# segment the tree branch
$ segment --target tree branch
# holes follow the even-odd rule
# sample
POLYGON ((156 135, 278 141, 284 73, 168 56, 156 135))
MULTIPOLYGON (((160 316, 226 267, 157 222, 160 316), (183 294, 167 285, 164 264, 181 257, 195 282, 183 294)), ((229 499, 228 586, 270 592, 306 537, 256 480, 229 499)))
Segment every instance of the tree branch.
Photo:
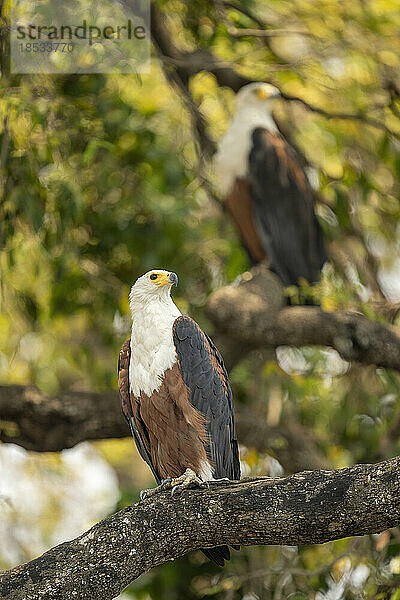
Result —
POLYGON ((221 62, 209 49, 201 49, 188 52, 182 51, 173 43, 171 34, 168 30, 164 13, 160 10, 155 2, 151 3, 151 16, 152 40, 161 59, 166 59, 171 64, 175 63, 175 69, 178 76, 185 86, 188 86, 189 78, 204 70, 214 74, 219 84, 220 85, 229 87, 236 91, 251 80, 242 76, 229 66, 219 64, 221 62))
POLYGON ((76 597, 82 600, 109 600, 117 595, 133 580, 152 568, 179 557, 194 549, 224 544, 247 545, 276 544, 296 545, 321 543, 345 537, 375 533, 400 525, 400 457, 373 465, 359 465, 336 471, 315 471, 303 472, 284 479, 260 478, 203 489, 186 490, 180 497, 171 498, 170 492, 162 492, 152 498, 128 507, 100 522, 78 538, 55 547, 37 559, 0 574, 0 595, 3 600, 33 600, 39 598, 54 599, 76 597))
POLYGON ((18 444, 28 450, 41 451, 59 451, 63 449, 72 447, 81 441, 108 438, 119 438, 129 436, 129 431, 123 419, 117 392, 113 391, 99 393, 74 391, 61 393, 56 397, 50 398, 32 386, 11 385, 7 386, 3 385, 0 389, 0 441, 18 444))
POLYGON ((227 31, 232 37, 237 38, 247 37, 266 38, 295 35, 298 36, 313 37, 313 35, 309 32, 301 30, 279 29, 253 29, 247 28, 237 29, 236 27, 232 27, 227 31))
POLYGON ((185 55, 173 43, 165 22, 165 15, 160 11, 155 3, 151 4, 151 28, 153 45, 160 59, 165 76, 169 83, 179 91, 190 116, 193 130, 199 146, 196 150, 198 156, 199 168, 202 169, 202 154, 206 157, 210 158, 215 151, 216 147, 214 142, 208 134, 207 129, 207 125, 204 117, 194 101, 189 89, 189 76, 186 65, 182 69, 171 62, 175 61, 179 62, 180 58, 185 55))
MULTIPOLYGON (((56 452, 73 446, 82 441, 125 437, 131 435, 122 417, 118 393, 114 391, 99 393, 74 391, 61 393, 56 397, 50 398, 35 388, 18 385, 0 386, 0 442, 17 444, 28 450, 56 452)), ((319 449, 313 433, 292 419, 286 418, 284 426, 270 426, 263 420, 255 416, 249 408, 240 405, 236 418, 239 440, 243 445, 256 448, 260 452, 265 452, 276 445, 275 455, 288 473, 309 468, 327 468, 331 465, 319 449)))
MULTIPOLYGON (((300 103, 308 110, 329 119, 338 120, 347 120, 358 121, 377 129, 380 129, 388 135, 396 139, 400 139, 399 135, 388 127, 382 122, 376 119, 363 114, 362 114, 331 112, 311 104, 299 97, 292 96, 282 93, 282 97, 287 101, 300 103)), ((385 108, 386 105, 381 104, 374 107, 375 110, 385 108)))
MULTIPOLYGON (((284 345, 293 346, 313 345, 333 347, 346 360, 369 364, 400 371, 400 336, 398 330, 394 327, 371 321, 361 314, 347 311, 325 312, 316 306, 295 306, 282 308, 278 311, 272 310, 268 292, 263 296, 258 292, 258 288, 253 289, 251 279, 238 285, 225 286, 212 294, 208 300, 207 314, 217 328, 232 339, 235 344, 239 343, 251 348, 273 348, 284 345)), ((267 282, 271 279, 271 275, 267 270, 258 272, 258 278, 267 282)))

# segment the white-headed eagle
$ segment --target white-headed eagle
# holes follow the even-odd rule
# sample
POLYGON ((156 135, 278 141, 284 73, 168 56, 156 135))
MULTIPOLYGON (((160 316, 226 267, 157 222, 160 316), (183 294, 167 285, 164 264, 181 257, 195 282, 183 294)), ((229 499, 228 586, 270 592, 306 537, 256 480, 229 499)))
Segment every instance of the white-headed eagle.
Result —
POLYGON ((280 133, 272 115, 273 104, 281 93, 276 87, 266 83, 251 83, 241 88, 237 94, 236 111, 231 124, 221 143, 215 158, 215 163, 220 182, 220 189, 227 209, 233 219, 252 262, 256 264, 268 259, 271 268, 280 278, 284 285, 298 285, 302 278, 312 284, 319 281, 321 268, 326 260, 326 253, 321 229, 314 211, 314 193, 295 150, 285 140, 280 133))
MULTIPOLYGON (((233 480, 240 480, 240 465, 235 426, 233 401, 227 373, 222 358, 211 340, 189 316, 182 316, 170 295, 172 285, 177 284, 178 279, 175 273, 162 270, 153 270, 138 278, 130 292, 130 306, 133 320, 131 338, 124 343, 120 353, 118 367, 118 382, 123 414, 129 426, 139 452, 151 469, 158 484, 162 489, 184 487, 192 483, 200 484, 226 478, 233 480)), ((202 550, 210 558, 221 566, 230 556, 228 546, 202 550)), ((145 496, 156 490, 147 490, 145 496)))

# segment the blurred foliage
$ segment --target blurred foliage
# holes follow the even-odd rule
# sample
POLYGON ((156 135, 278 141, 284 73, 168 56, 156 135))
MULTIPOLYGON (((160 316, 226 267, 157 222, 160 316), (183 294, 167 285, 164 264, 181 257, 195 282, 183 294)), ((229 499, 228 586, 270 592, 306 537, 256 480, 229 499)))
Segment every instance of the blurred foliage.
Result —
MULTIPOLYGON (((154 58, 151 74, 140 77, 116 75, 24 76, 8 75, 4 61, 0 86, 0 380, 4 383, 33 383, 50 394, 66 388, 104 389, 116 384, 116 358, 122 341, 129 335, 128 292, 135 278, 152 267, 174 269, 180 277, 176 303, 209 330, 203 309, 208 293, 248 269, 247 258, 221 209, 208 197, 199 180, 196 151, 190 120, 181 99, 165 82, 159 62, 154 58)), ((219 59, 250 79, 264 79, 277 84, 285 95, 305 101, 282 100, 277 115, 282 130, 307 158, 322 196, 318 211, 331 251, 317 294, 325 310, 355 309, 385 323, 387 305, 400 300, 400 37, 400 7, 397 0, 269 0, 246 0, 238 3, 162 1, 172 38, 184 50, 211 49, 219 59), (262 36, 249 32, 262 28, 271 34, 262 36)), ((400 419, 399 376, 386 370, 345 364, 335 352, 316 348, 290 349, 278 350, 278 363, 266 363, 262 355, 245 359, 230 375, 237 404, 246 404, 284 426, 287 415, 314 431, 321 451, 336 468, 399 453, 398 438, 391 433, 400 419)), ((124 598, 166 599, 214 597, 220 599, 399 599, 400 539, 398 531, 304 548, 243 548, 221 572, 198 553, 151 571, 129 587, 124 598)), ((106 441, 96 445, 118 474, 121 495, 118 507, 136 500, 140 489, 151 484, 151 476, 138 457, 131 441, 106 441)), ((205 116, 210 136, 218 140, 225 130, 235 105, 233 91, 220 88, 206 69, 191 79, 190 91, 205 116)), ((242 449, 244 473, 265 473, 270 463, 251 446, 242 449)), ((37 546, 24 549, 24 559, 35 553, 37 546)), ((13 560, 2 555, 3 567, 13 560)))

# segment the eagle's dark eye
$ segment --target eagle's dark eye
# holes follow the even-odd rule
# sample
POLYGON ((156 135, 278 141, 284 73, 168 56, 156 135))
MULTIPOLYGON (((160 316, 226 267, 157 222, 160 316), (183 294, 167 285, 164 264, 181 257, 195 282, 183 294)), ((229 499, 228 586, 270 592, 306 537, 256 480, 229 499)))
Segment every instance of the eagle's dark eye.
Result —
POLYGON ((153 280, 157 279, 158 275, 154 273, 153 272, 150 276, 150 279, 153 280))

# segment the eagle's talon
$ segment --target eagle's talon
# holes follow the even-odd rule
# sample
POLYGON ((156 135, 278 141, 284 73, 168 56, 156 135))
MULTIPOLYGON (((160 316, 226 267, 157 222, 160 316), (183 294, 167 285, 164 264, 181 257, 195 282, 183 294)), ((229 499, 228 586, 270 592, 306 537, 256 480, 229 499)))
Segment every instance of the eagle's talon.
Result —
POLYGON ((179 496, 182 491, 181 486, 179 485, 175 485, 174 487, 173 485, 171 492, 171 496, 172 498, 177 495, 178 495, 179 496), (179 493, 177 494, 177 489, 179 493))
POLYGON ((140 499, 143 500, 148 498, 151 497, 159 492, 165 491, 171 488, 171 486, 175 480, 171 478, 164 478, 166 479, 162 479, 160 484, 155 488, 145 489, 140 492, 140 499))
POLYGON ((178 489, 180 494, 184 489, 197 486, 201 486, 203 482, 198 478, 195 472, 191 469, 187 468, 183 475, 172 480, 171 481, 170 486, 172 487, 171 494, 172 498, 176 495, 178 489))
POLYGON ((140 500, 142 501, 146 499, 146 498, 150 496, 151 489, 144 489, 140 491, 140 500))

